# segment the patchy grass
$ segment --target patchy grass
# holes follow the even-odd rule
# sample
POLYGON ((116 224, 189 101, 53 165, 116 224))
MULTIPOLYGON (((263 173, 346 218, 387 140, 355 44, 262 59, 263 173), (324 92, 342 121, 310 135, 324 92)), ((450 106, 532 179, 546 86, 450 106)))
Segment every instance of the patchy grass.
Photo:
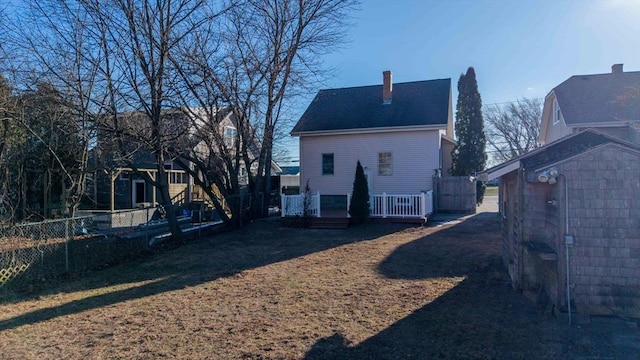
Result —
POLYGON ((195 241, 181 247, 130 263, 91 273, 85 278, 61 283, 47 293, 18 297, 0 304, 0 353, 3 359, 107 358, 130 359, 176 358, 181 359, 362 359, 430 358, 479 359, 638 358, 640 352, 607 341, 603 334, 562 324, 529 303, 509 286, 500 258, 499 226, 494 214, 481 214, 454 225, 433 228, 388 224, 373 224, 342 230, 317 230, 282 228, 275 222, 258 222, 238 231, 195 241))

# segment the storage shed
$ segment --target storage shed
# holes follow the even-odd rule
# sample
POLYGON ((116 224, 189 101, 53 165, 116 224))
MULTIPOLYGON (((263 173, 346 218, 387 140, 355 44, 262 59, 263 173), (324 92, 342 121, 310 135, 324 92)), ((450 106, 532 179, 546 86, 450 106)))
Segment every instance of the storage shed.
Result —
POLYGON ((539 301, 548 301, 556 310, 596 315, 614 315, 640 318, 640 145, 606 135, 594 130, 586 130, 547 145, 527 154, 485 171, 485 180, 500 178, 500 210, 502 218, 503 258, 514 286, 535 295, 539 301))

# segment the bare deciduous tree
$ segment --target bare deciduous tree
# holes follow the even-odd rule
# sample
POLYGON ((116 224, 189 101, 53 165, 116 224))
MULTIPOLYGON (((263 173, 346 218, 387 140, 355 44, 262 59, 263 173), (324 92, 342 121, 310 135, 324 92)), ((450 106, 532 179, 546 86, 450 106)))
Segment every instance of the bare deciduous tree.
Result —
POLYGON ((16 182, 11 170, 13 164, 12 160, 13 156, 19 149, 23 147, 25 139, 23 128, 18 126, 21 116, 18 97, 13 92, 13 86, 5 77, 0 75, 0 221, 5 222, 11 222, 15 217, 15 211, 19 202, 19 193, 16 189, 16 182))
MULTIPOLYGON (((85 26, 89 21, 89 15, 79 1, 51 0, 49 1, 32 1, 26 3, 26 8, 18 22, 27 21, 33 26, 29 28, 15 24, 15 49, 24 55, 25 63, 30 75, 25 81, 25 86, 29 86, 29 81, 32 77, 41 89, 44 82, 50 87, 49 92, 55 95, 56 106, 60 109, 64 108, 64 113, 58 118, 66 120, 65 126, 59 126, 56 130, 67 142, 74 156, 64 163, 61 159, 64 149, 47 144, 50 154, 60 167, 63 177, 64 187, 61 197, 70 216, 74 216, 84 194, 88 172, 88 161, 91 145, 95 138, 95 122, 99 108, 96 104, 102 96, 97 90, 98 84, 101 79, 99 62, 103 55, 92 36, 92 28, 85 26)), ((31 133, 36 134, 32 129, 28 129, 31 133)))
MULTIPOLYGON (((92 0, 87 2, 99 25, 100 33, 106 55, 113 61, 113 66, 108 72, 113 113, 112 120, 104 130, 116 137, 120 136, 131 137, 154 155, 158 175, 154 178, 146 176, 147 180, 159 190, 161 204, 165 207, 168 221, 174 239, 179 239, 181 232, 177 223, 176 214, 169 190, 167 173, 165 167, 170 145, 182 136, 187 135, 187 127, 178 121, 179 117, 167 115, 167 111, 172 104, 168 100, 177 96, 170 85, 175 79, 176 72, 171 63, 170 58, 181 46, 191 33, 208 24, 212 13, 209 2, 202 0, 117 0, 104 5, 102 1, 92 0), (137 113, 135 122, 140 128, 136 131, 124 125, 131 125, 131 121, 120 121, 124 115, 117 104, 125 104, 132 113, 137 113)), ((135 166, 134 162, 130 157, 128 165, 135 166)), ((120 143, 129 143, 125 137, 120 143)))
POLYGON ((542 114, 542 103, 540 99, 523 98, 514 102, 510 102, 505 104, 495 104, 486 106, 483 112, 485 117, 487 138, 490 148, 491 157, 494 163, 498 163, 509 160, 526 153, 538 147, 538 139, 542 114))
MULTIPOLYGON (((291 102, 298 95, 314 87, 325 73, 320 60, 322 55, 333 50, 342 43, 349 18, 347 14, 358 6, 357 0, 302 0, 292 1, 250 0, 230 8, 224 19, 220 33, 225 35, 222 39, 209 39, 205 42, 195 41, 199 45, 176 63, 189 64, 182 75, 190 96, 203 108, 214 108, 222 105, 230 108, 233 113, 237 130, 237 139, 234 143, 235 149, 228 149, 222 137, 212 145, 214 153, 230 157, 223 162, 228 178, 211 179, 225 194, 234 195, 240 190, 236 181, 242 166, 246 169, 248 176, 248 190, 257 201, 252 202, 252 217, 264 216, 268 210, 274 141, 283 128, 283 116, 291 102), (202 84, 211 81, 212 88, 203 91, 202 84), (211 49, 216 49, 217 57, 210 58, 211 49)), ((215 122, 220 120, 214 111, 205 111, 209 116, 203 121, 217 126, 215 122)), ((200 169, 200 174, 213 173, 205 169, 200 169)))
MULTIPOLYGON (((231 218, 236 222, 242 213, 240 207, 230 200, 247 191, 263 201, 253 204, 253 216, 266 214, 269 200, 271 168, 274 142, 286 127, 285 115, 294 97, 313 88, 325 73, 320 60, 322 55, 342 44, 350 13, 358 4, 359 0, 248 0, 244 1, 174 0, 30 0, 23 9, 25 18, 15 21, 14 31, 16 48, 22 49, 28 66, 23 67, 37 80, 52 84, 67 102, 83 145, 83 154, 77 159, 86 166, 79 171, 86 174, 88 148, 95 146, 94 153, 107 153, 113 157, 112 163, 131 168, 159 190, 161 204, 168 210, 170 229, 176 238, 180 235, 169 190, 165 167, 167 161, 181 161, 211 198, 225 220, 229 221, 219 200, 224 197, 231 206, 231 218), (142 153, 152 154, 158 176, 136 169, 136 161, 142 153), (235 131, 225 135, 223 121, 232 120, 235 131), (35 26, 31 30, 20 26, 27 20, 35 26)), ((84 191, 84 178, 68 177, 69 200, 74 203, 84 191)))

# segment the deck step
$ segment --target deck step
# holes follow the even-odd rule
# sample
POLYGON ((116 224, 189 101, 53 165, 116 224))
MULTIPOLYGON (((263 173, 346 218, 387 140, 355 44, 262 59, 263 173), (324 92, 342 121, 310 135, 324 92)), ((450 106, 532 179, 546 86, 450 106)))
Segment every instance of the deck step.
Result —
POLYGON ((311 220, 310 228, 315 229, 347 229, 349 222, 349 218, 328 218, 322 217, 320 218, 315 218, 311 220))

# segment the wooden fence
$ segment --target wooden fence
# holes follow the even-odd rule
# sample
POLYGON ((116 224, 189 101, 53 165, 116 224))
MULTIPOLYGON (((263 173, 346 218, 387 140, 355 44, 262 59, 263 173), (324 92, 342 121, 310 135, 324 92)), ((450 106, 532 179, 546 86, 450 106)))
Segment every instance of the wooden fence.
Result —
POLYGON ((476 213, 476 181, 467 176, 454 176, 450 177, 434 177, 433 181, 434 195, 435 202, 434 207, 436 212, 449 212, 472 213, 476 213))

